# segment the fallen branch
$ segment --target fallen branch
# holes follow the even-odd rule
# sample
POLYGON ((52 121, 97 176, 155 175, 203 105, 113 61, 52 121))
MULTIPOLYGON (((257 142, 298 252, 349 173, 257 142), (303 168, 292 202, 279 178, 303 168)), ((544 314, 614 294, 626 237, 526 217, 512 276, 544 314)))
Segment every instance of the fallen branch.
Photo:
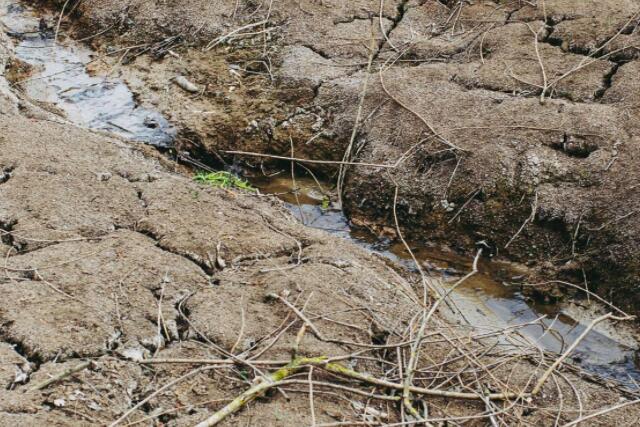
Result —
MULTIPOLYGON (((232 359, 197 359, 175 358, 159 359, 161 358, 155 358, 139 361, 138 363, 143 365, 166 364, 195 364, 218 365, 222 365, 229 366, 238 364, 238 362, 232 359)), ((273 365, 278 366, 285 365, 290 362, 285 360, 280 361, 274 360, 258 360, 250 362, 255 365, 273 365)))
POLYGON ((74 367, 69 368, 61 373, 50 378, 36 385, 28 390, 28 392, 33 392, 44 389, 53 384, 67 377, 83 370, 93 365, 93 361, 85 361, 74 367))
MULTIPOLYGON (((285 384, 285 379, 299 372, 306 367, 317 367, 333 374, 346 378, 394 390, 404 390, 404 385, 377 378, 371 375, 358 372, 334 362, 328 362, 327 357, 318 357, 314 358, 296 358, 288 365, 272 373, 261 378, 258 383, 241 394, 230 403, 207 419, 196 425, 196 427, 211 427, 216 425, 227 417, 237 412, 249 403, 262 395, 271 388, 285 384)), ((490 393, 483 395, 479 393, 469 393, 449 391, 410 386, 409 391, 415 394, 458 399, 483 401, 490 400, 508 400, 529 397, 529 394, 507 393, 490 393)))
POLYGON ((608 313, 593 320, 572 344, 545 372, 536 384, 531 393, 532 396, 538 395, 548 378, 553 372, 575 349, 596 325, 608 319, 617 320, 630 320, 632 317, 615 317, 612 313, 608 313))
POLYGON ((288 365, 280 369, 269 375, 263 377, 258 383, 247 390, 237 397, 231 402, 220 410, 215 413, 207 419, 196 425, 196 427, 209 427, 214 426, 229 416, 241 410, 244 406, 262 395, 268 390, 278 385, 283 380, 300 371, 305 364, 316 363, 326 358, 308 359, 302 358, 300 359, 295 359, 288 365))

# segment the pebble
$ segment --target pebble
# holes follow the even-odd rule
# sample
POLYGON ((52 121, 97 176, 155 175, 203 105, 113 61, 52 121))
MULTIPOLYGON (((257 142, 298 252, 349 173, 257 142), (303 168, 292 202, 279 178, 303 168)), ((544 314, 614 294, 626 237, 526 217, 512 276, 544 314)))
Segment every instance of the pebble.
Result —
POLYGON ((186 91, 192 93, 196 93, 200 92, 200 91, 199 87, 187 79, 186 77, 179 75, 174 78, 175 83, 180 87, 186 91))

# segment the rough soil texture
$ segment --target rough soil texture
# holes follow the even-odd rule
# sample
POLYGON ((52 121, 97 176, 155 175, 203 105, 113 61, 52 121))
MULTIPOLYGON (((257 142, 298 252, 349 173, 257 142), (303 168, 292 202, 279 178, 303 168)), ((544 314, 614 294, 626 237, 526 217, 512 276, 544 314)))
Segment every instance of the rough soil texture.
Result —
MULTIPOLYGON (((187 177, 169 171, 173 165, 149 150, 73 126, 14 94, 3 76, 10 57, 10 42, 0 33, 0 231, 1 235, 0 316, 0 425, 106 425, 163 386, 192 370, 192 365, 141 365, 139 358, 221 358, 226 352, 253 355, 264 349, 263 360, 289 360, 301 323, 284 304, 265 296, 276 293, 306 311, 332 343, 308 333, 300 341, 299 354, 309 356, 350 354, 361 348, 344 342, 372 345, 400 342, 419 308, 409 296, 418 281, 350 243, 300 226, 276 199, 200 186, 187 177), (94 365, 34 392, 27 390, 89 358, 94 365), (270 347, 269 338, 280 330, 283 335, 270 347)), ((441 65, 393 67, 385 77, 398 97, 410 95, 412 106, 428 115, 439 128, 512 123, 505 118, 488 123, 479 117, 533 118, 549 128, 569 119, 574 130, 557 146, 564 131, 465 130, 464 137, 449 138, 466 150, 446 199, 454 201, 481 185, 482 197, 468 207, 456 228, 461 238, 476 238, 464 227, 493 227, 510 208, 527 215, 529 197, 537 191, 540 211, 550 214, 548 237, 552 245, 570 212, 581 218, 582 227, 591 226, 591 215, 578 209, 589 199, 595 209, 608 202, 613 216, 635 200, 631 194, 613 205, 608 189, 621 188, 633 179, 631 124, 614 105, 553 100, 541 106, 536 99, 484 89, 469 89, 448 79, 441 65), (597 168, 610 158, 618 137, 618 160, 606 173, 597 168), (593 150, 588 157, 574 155, 575 151, 593 150), (519 206, 519 194, 529 195, 519 206)), ((332 42, 362 26, 363 40, 380 21, 367 19, 374 2, 325 2, 274 2, 274 12, 298 55, 311 56, 301 45, 322 46, 323 55, 353 62, 366 60, 366 46, 352 40, 336 45, 332 42), (283 17, 303 17, 324 14, 304 25, 283 17), (311 29, 324 36, 306 35, 311 29)), ((243 366, 199 372, 141 406, 128 420, 148 425, 195 425, 249 386, 256 373, 243 366)), ((622 394, 566 371, 557 383, 549 381, 531 409, 528 404, 511 406, 507 422, 549 425, 575 419, 579 408, 589 411, 620 403, 622 394)), ((279 84, 255 97, 246 96, 256 85, 244 85, 229 103, 248 107, 275 93, 307 90, 312 105, 325 98, 335 111, 325 119, 336 135, 321 141, 327 151, 341 157, 363 72, 343 73, 309 78, 309 82, 323 82, 316 94, 312 83, 279 84)), ((106 24, 128 6, 135 38, 154 26, 164 36, 209 16, 224 16, 224 7, 208 2, 163 2, 151 11, 143 2, 82 2, 84 16, 106 24)), ((410 227, 441 227, 443 214, 429 200, 440 203, 442 187, 429 179, 431 163, 444 181, 452 162, 429 155, 427 147, 395 173, 403 194, 402 220, 410 227), (422 204, 416 216, 409 213, 419 199, 422 204)), ((360 136, 368 141, 360 158, 386 160, 417 142, 421 130, 412 116, 388 102, 368 121, 360 136)), ((228 425, 300 426, 312 424, 306 385, 270 394, 224 422, 228 425)), ((367 403, 366 397, 330 389, 315 391, 315 423, 370 420, 372 406, 385 424, 400 421, 398 404, 367 403)), ((384 175, 353 168, 350 179, 348 203, 352 211, 386 216, 392 193, 384 175)), ((529 359, 478 350, 475 356, 496 369, 490 374, 517 391, 529 386, 530 374, 542 375, 536 351, 529 359)), ((459 346, 440 338, 436 331, 419 361, 425 375, 469 369, 465 356, 458 357, 459 346)), ((447 415, 465 416, 485 412, 485 403, 430 398, 424 401, 432 418, 447 415)), ((193 100, 166 81, 158 103, 168 110, 181 99, 192 104, 175 112, 186 116, 190 108, 217 106, 213 92, 193 100)), ((186 51, 182 60, 146 64, 143 57, 133 67, 148 67, 147 83, 184 67, 195 74, 186 51)), ((584 425, 634 425, 640 415, 638 406, 628 406, 584 425)), ((348 362, 354 369, 398 381, 397 375, 377 360, 352 358, 348 362)), ((401 27, 404 10, 435 5, 387 2, 384 18, 401 27)), ((564 89, 577 99, 586 97, 592 80, 585 77, 564 89)), ((195 129, 204 153, 222 145, 195 129)), ((379 85, 374 82, 365 109, 376 108, 381 95, 379 85)), ((290 119, 302 134, 309 131, 295 120, 317 119, 306 109, 290 119)), ((200 127, 215 135, 224 110, 200 127)), ((619 257, 621 264, 633 259, 633 240, 627 240, 627 257, 619 257)), ((379 351, 376 358, 395 364, 397 355, 379 351)), ((635 236, 632 227, 620 219, 615 228, 635 236)), ((207 53, 213 63, 226 64, 224 55, 207 53)), ((481 373, 481 390, 491 390, 492 382, 481 373)), ((203 71, 211 69, 201 62, 204 53, 192 53, 203 71)), ((232 117, 227 117, 228 131, 238 131, 232 117)), ((458 328, 438 319, 442 329, 458 328)), ((282 100, 280 112, 294 107, 282 100)), ((543 216, 533 226, 544 230, 543 216)), ((320 380, 336 380, 319 371, 320 380)), ((610 245, 592 238, 590 245, 610 245)), ((472 65, 463 62, 449 66, 464 68, 472 65)), ((485 426, 487 418, 470 421, 485 426)), ((232 74, 220 79, 245 79, 232 74)), ((416 379, 428 387, 429 379, 416 379)))
MULTIPOLYGON (((477 241, 486 240, 495 254, 532 265, 541 277, 583 282, 617 304, 636 310, 640 304, 637 279, 640 268, 640 230, 636 216, 638 201, 638 107, 640 100, 637 79, 638 33, 638 1, 547 0, 537 6, 521 1, 446 2, 433 0, 285 1, 265 2, 162 2, 152 6, 146 1, 121 0, 82 2, 76 9, 81 24, 73 28, 84 35, 110 29, 93 42, 103 50, 128 43, 155 43, 179 34, 186 42, 161 60, 146 54, 120 70, 144 103, 163 110, 182 129, 179 150, 208 161, 230 160, 224 149, 290 155, 293 140, 295 157, 341 161, 351 136, 365 79, 369 86, 356 139, 355 161, 391 164, 409 153, 396 169, 351 167, 347 178, 344 203, 348 214, 359 224, 391 225, 395 182, 399 185, 398 217, 410 235, 469 251, 477 241), (195 97, 170 81, 175 75, 185 75, 203 91, 195 97), (221 36, 245 26, 248 36, 220 40, 221 36), (370 74, 365 73, 370 55, 374 61, 370 74), (199 48, 213 42, 217 44, 208 52, 199 48), (251 25, 268 18, 268 25, 251 25), (544 103, 538 102, 545 85, 544 103)), ((244 165, 257 166, 265 159, 244 157, 244 165)), ((325 167, 322 171, 332 176, 336 167, 325 167)))

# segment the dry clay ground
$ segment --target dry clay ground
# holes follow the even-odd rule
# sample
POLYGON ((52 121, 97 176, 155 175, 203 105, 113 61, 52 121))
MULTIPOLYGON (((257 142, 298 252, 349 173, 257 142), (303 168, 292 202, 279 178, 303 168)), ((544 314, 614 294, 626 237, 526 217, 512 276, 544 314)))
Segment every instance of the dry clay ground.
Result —
MULTIPOLYGON (((592 415, 583 425, 635 425, 640 413, 634 397, 584 379, 566 367, 552 374, 537 396, 504 402, 492 398, 492 393, 530 391, 554 360, 529 346, 517 355, 468 329, 434 316, 422 335, 421 282, 396 271, 394 267, 351 244, 299 226, 277 201, 250 194, 203 187, 170 170, 174 166, 143 148, 73 126, 15 94, 4 78, 5 66, 11 60, 10 41, 0 33, 0 224, 3 261, 0 278, 0 419, 0 425, 195 425, 289 359, 294 348, 301 356, 343 356, 342 369, 329 374, 323 362, 301 369, 300 374, 224 421, 228 425, 346 425, 355 423, 388 424, 404 420, 395 387, 403 382, 417 344, 423 349, 415 364, 411 402, 423 416, 466 424, 553 425, 592 415), (440 396, 448 392, 461 393, 462 400, 440 396), (66 370, 80 366, 77 372, 65 375, 66 370), (599 409, 620 408, 603 414, 599 409), (353 372, 363 374, 355 382, 353 372)), ((519 340, 513 329, 504 339, 519 340)))
MULTIPOLYGON (((399 186, 398 213, 402 225, 420 239, 442 242, 466 252, 478 241, 486 240, 494 254, 529 264, 541 277, 584 282, 603 296, 629 308, 638 308, 637 276, 640 269, 640 229, 638 225, 638 110, 640 90, 637 82, 640 4, 637 0, 523 0, 489 1, 385 0, 170 1, 121 0, 81 2, 72 8, 80 23, 72 29, 89 37, 105 54, 113 47, 144 45, 145 54, 136 58, 140 47, 111 61, 131 64, 119 68, 144 103, 160 109, 181 127, 181 149, 208 160, 231 159, 226 149, 290 156, 292 139, 296 157, 340 161, 347 150, 356 162, 391 165, 395 168, 349 167, 345 184, 344 207, 358 224, 391 225, 395 185, 399 186), (202 92, 193 95, 170 82, 177 75, 187 76, 202 92), (172 44, 171 54, 161 47, 178 35, 184 44, 172 44), (358 109, 365 84, 368 88, 359 114, 358 109)), ((240 157, 256 168, 264 158, 240 157)), ((332 176, 337 167, 317 167, 332 176)))

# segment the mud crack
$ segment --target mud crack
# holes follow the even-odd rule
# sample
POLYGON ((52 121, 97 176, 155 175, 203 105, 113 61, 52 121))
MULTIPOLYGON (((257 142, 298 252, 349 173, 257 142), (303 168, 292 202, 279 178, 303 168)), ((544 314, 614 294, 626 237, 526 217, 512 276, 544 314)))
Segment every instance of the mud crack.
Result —
MULTIPOLYGON (((389 44, 388 40, 391 35, 395 29, 399 26, 405 15, 408 9, 409 0, 403 0, 398 4, 397 8, 397 12, 395 17, 387 18, 391 20, 391 26, 386 32, 382 40, 378 44, 377 49, 372 58, 374 62, 377 60, 385 45, 389 44)), ((366 68, 366 65, 363 65, 359 68, 363 69, 366 68)), ((381 31, 385 31, 384 28, 380 28, 381 31)))
POLYGON ((23 249, 22 245, 16 242, 15 238, 13 234, 14 228, 18 221, 15 219, 11 219, 7 220, 0 220, 0 242, 13 248, 19 253, 23 249))
POLYGON ((162 238, 150 230, 146 229, 139 229, 135 227, 125 226, 118 224, 114 224, 115 230, 126 230, 132 232, 138 233, 153 240, 158 248, 168 253, 179 256, 194 264, 202 271, 203 275, 209 277, 216 272, 215 266, 210 266, 209 262, 194 254, 176 250, 162 244, 162 238))
POLYGON ((303 44, 302 46, 312 51, 316 54, 322 57, 323 59, 332 60, 332 57, 326 52, 321 49, 318 48, 309 43, 307 44, 303 44))
POLYGON ((623 63, 614 63, 613 67, 603 77, 603 81, 602 88, 598 90, 595 94, 595 100, 599 100, 603 98, 608 89, 612 87, 614 77, 623 63))

